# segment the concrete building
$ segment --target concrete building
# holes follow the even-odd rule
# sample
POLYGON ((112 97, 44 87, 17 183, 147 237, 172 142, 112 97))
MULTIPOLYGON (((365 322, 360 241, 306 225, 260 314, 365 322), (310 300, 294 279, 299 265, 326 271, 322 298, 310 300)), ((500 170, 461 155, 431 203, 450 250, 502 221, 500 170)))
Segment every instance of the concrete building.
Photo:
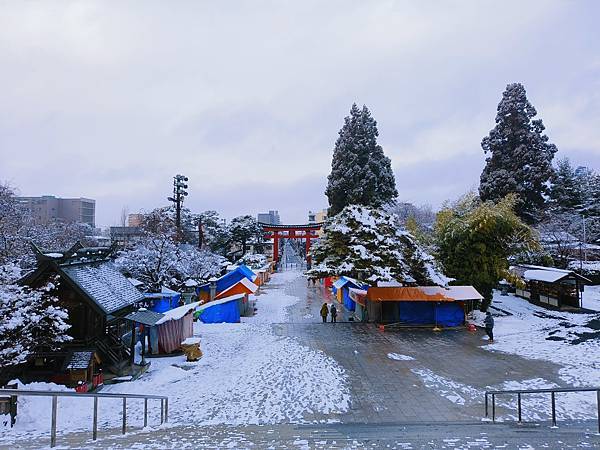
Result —
POLYGON ((258 222, 264 223, 272 225, 280 225, 281 223, 278 211, 276 210, 271 210, 267 213, 259 213, 257 217, 258 222))
POLYGON ((309 224, 314 223, 321 223, 325 221, 327 217, 327 209, 323 209, 323 210, 317 212, 309 211, 308 214, 308 222, 309 224))
POLYGON ((127 224, 130 227, 139 227, 142 225, 143 219, 143 214, 137 213, 128 215, 127 224))
POLYGON ((20 202, 31 214, 34 220, 38 223, 46 223, 52 220, 62 220, 66 222, 71 222, 86 223, 95 229, 95 200, 86 198, 58 198, 54 196, 45 195, 37 197, 16 197, 20 202))

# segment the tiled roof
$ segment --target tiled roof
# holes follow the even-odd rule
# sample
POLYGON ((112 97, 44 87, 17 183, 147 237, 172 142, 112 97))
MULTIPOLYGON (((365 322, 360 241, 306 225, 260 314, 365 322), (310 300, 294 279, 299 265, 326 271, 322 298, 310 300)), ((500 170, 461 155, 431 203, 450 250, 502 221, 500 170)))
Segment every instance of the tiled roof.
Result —
POLYGON ((107 313, 112 313, 139 301, 143 300, 143 296, 131 283, 128 279, 117 270, 111 262, 104 261, 90 264, 80 264, 61 266, 62 272, 74 282, 102 309, 107 313))
POLYGON ((94 352, 92 351, 74 351, 67 359, 65 362, 65 369, 79 370, 83 370, 88 368, 94 352))
POLYGON ((164 314, 149 310, 145 309, 142 309, 131 313, 124 317, 125 319, 145 325, 150 326, 155 325, 158 321, 164 317, 164 314))

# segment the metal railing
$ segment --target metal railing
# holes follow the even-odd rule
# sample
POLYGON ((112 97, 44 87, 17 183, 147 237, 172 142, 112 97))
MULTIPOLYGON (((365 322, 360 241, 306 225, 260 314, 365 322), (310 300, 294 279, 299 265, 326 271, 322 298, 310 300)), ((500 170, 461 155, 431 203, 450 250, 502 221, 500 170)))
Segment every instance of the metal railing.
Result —
POLYGON ((492 421, 496 422, 496 404, 495 400, 497 395, 517 395, 517 403, 518 423, 522 423, 522 404, 521 399, 523 394, 539 394, 550 393, 551 408, 551 414, 552 426, 556 427, 557 420, 556 415, 556 394, 559 393, 586 392, 596 392, 598 416, 598 431, 600 434, 600 387, 594 387, 578 388, 575 387, 571 388, 557 388, 537 389, 515 390, 501 390, 485 391, 485 418, 489 417, 488 397, 491 395, 492 401, 492 421))
POLYGON ((122 398, 122 434, 126 434, 127 422, 127 399, 144 399, 144 429, 148 424, 148 400, 160 400, 161 406, 160 414, 161 418, 160 424, 168 422, 168 396, 137 394, 101 393, 85 393, 54 391, 42 391, 10 389, 0 389, 0 395, 5 394, 13 396, 39 396, 52 398, 51 406, 52 410, 50 447, 56 447, 58 397, 86 397, 94 399, 93 410, 92 439, 97 440, 98 422, 98 398, 122 398))

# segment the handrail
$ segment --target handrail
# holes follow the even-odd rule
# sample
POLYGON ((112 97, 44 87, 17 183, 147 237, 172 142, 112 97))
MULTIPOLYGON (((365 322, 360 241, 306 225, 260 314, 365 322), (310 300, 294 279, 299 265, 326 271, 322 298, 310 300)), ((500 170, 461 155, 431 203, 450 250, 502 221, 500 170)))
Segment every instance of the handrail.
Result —
POLYGON ((536 394, 551 393, 551 408, 552 426, 556 428, 556 394, 559 393, 586 392, 596 392, 597 399, 598 419, 598 431, 600 434, 600 387, 572 387, 570 388, 551 388, 533 389, 511 390, 491 390, 485 392, 485 418, 489 417, 488 396, 491 395, 492 399, 492 421, 496 422, 495 399, 496 395, 512 395, 517 394, 518 423, 522 423, 522 407, 521 398, 523 394, 536 394))
POLYGON ((160 400, 161 424, 168 422, 168 397, 166 396, 148 394, 108 393, 83 393, 64 391, 34 390, 4 389, 0 389, 0 394, 7 394, 13 396, 44 396, 52 398, 52 414, 50 447, 56 447, 56 433, 58 397, 81 397, 94 398, 93 413, 92 439, 97 440, 98 414, 98 398, 120 398, 123 400, 122 405, 122 434, 126 434, 126 429, 127 399, 144 399, 144 429, 148 424, 148 400, 160 400))

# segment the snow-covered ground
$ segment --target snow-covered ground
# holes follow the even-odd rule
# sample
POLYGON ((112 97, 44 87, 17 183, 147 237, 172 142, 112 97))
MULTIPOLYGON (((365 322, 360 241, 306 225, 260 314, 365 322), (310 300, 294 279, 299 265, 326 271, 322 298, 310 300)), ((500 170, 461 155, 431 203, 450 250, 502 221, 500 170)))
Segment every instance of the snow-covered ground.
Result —
MULTIPOLYGON (((214 425, 219 424, 268 424, 311 421, 313 416, 321 414, 335 415, 347 410, 351 401, 344 371, 331 357, 301 345, 293 339, 279 336, 273 333, 271 324, 287 321, 286 309, 299 300, 284 293, 285 284, 302 275, 298 272, 284 272, 274 275, 272 280, 256 298, 257 314, 251 318, 244 318, 242 324, 195 324, 195 335, 201 337, 202 360, 188 364, 183 356, 153 359, 149 371, 136 381, 107 386, 101 392, 149 393, 169 396, 169 423, 176 424, 214 425)), ((15 429, 0 426, 0 440, 11 433, 33 432, 47 435, 50 421, 50 398, 25 397, 19 401, 19 418, 15 429)), ((58 430, 91 429, 92 399, 62 397, 59 401, 58 430)), ((100 399, 100 428, 119 426, 121 401, 100 399)), ((135 426, 142 425, 143 400, 131 400, 128 415, 129 423, 135 426)), ((159 421, 159 406, 150 402, 151 425, 159 421)), ((32 389, 65 389, 59 386, 40 383, 25 387, 32 389)))
MULTIPOLYGON (((527 358, 549 361, 560 366, 559 376, 562 381, 561 386, 600 386, 600 314, 579 314, 550 310, 530 304, 525 300, 512 295, 501 296, 499 292, 495 292, 492 307, 495 320, 494 335, 495 341, 491 344, 483 343, 485 350, 515 354, 527 358)), ((562 418, 593 418, 597 414, 595 393, 560 394, 557 403, 562 418)), ((556 387, 556 384, 544 380, 544 373, 538 378, 521 382, 509 381, 500 386, 492 387, 502 389, 519 389, 556 387)), ((586 288, 586 298, 583 303, 600 302, 598 286, 586 288)), ((539 398, 541 411, 547 411, 549 398, 539 398)), ((482 326, 483 314, 478 313, 475 322, 482 326)))
POLYGON ((600 312, 600 284, 595 286, 586 286, 583 295, 583 304, 582 302, 584 308, 594 310, 600 312))

